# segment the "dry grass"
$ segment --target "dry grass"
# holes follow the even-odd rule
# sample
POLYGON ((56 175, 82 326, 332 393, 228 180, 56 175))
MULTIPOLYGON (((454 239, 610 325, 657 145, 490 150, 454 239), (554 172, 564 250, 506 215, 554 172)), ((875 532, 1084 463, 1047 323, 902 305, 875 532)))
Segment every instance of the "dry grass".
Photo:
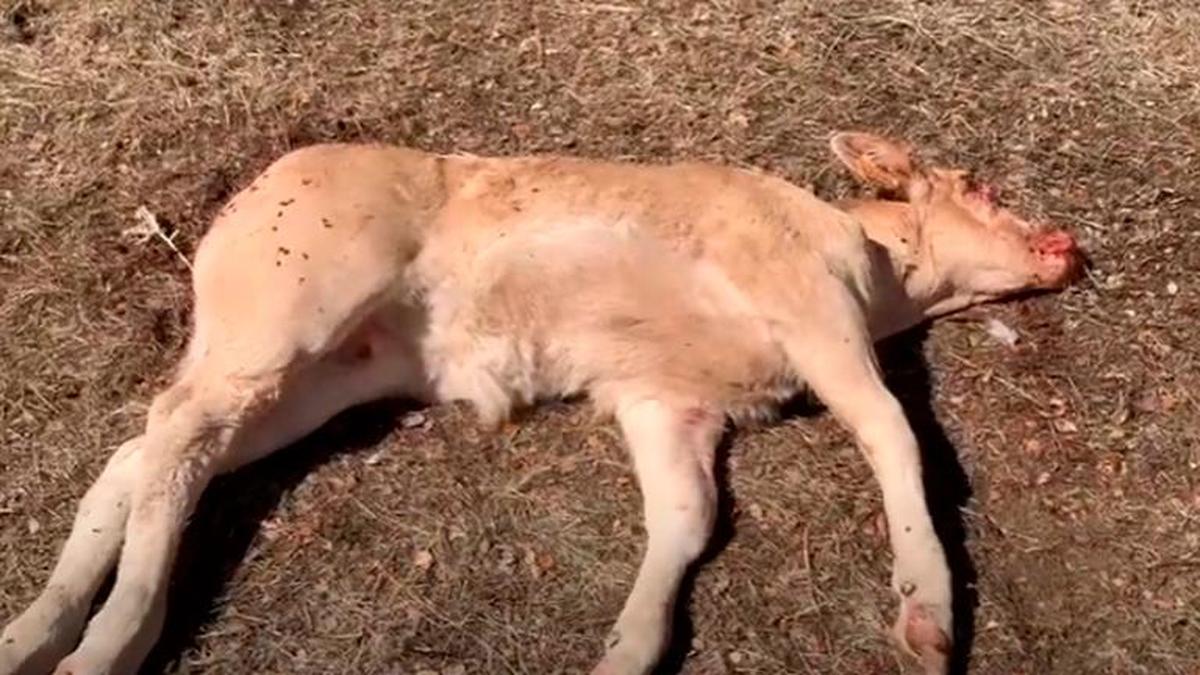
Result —
MULTIPOLYGON (((981 673, 1195 674, 1200 666, 1200 404, 1197 319, 1200 314, 1200 76, 1200 9, 1184 1, 752 2, 591 3, 190 0, 174 2, 16 0, 0 40, 0 620, 29 602, 45 579, 84 487, 115 443, 131 433, 182 344, 188 316, 187 269, 160 239, 141 243, 122 235, 145 205, 187 253, 224 197, 285 149, 322 139, 379 139, 431 149, 497 153, 552 151, 653 160, 690 157, 761 166, 834 195, 849 187, 824 154, 824 137, 836 127, 902 132, 943 161, 975 165, 1003 181, 1013 201, 1080 232, 1097 263, 1087 282, 1063 295, 983 310, 1021 332, 1016 349, 995 345, 974 322, 947 323, 890 351, 893 377, 941 471, 942 507, 953 516, 955 450, 973 490, 961 513, 976 579, 972 670, 981 673), (922 350, 938 376, 928 383, 922 350)), ((578 672, 593 658, 630 582, 641 544, 638 502, 617 437, 576 406, 537 412, 512 436, 482 437, 459 408, 431 412, 427 423, 406 429, 388 407, 352 414, 286 454, 219 482, 194 520, 167 638, 150 671, 220 673, 578 672)), ((888 555, 873 522, 880 507, 868 473, 836 425, 818 414, 733 438, 728 456, 730 543, 701 571, 692 600, 691 673, 883 673, 909 669, 888 647, 888 555)))

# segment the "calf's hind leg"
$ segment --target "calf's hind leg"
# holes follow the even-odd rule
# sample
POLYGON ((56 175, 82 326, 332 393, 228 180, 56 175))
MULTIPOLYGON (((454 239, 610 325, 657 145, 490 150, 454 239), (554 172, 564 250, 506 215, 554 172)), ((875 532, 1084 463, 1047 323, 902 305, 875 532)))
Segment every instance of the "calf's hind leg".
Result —
POLYGON ((162 405, 163 396, 155 402, 136 458, 128 518, 124 526, 125 545, 121 553, 113 591, 91 623, 80 646, 59 665, 58 672, 66 674, 134 672, 158 635, 165 610, 165 592, 173 559, 186 519, 203 490, 229 452, 242 425, 270 402, 271 383, 265 378, 234 383, 224 376, 202 372, 181 380, 166 395, 174 405, 162 405))
MULTIPOLYGON (((0 641, 0 675, 48 673, 75 645, 96 591, 115 563, 122 544, 135 485, 141 482, 141 452, 145 435, 123 443, 82 500, 72 530, 45 590, 34 603, 6 628, 0 641)), ((303 437, 345 408, 390 395, 418 396, 421 377, 410 354, 384 334, 374 333, 369 359, 346 354, 363 354, 361 334, 347 341, 340 349, 287 379, 277 401, 259 417, 248 421, 228 450, 226 461, 217 471, 228 471, 260 458, 303 437)), ((188 395, 186 387, 172 387, 157 399, 153 409, 156 418, 180 396, 188 395)))
POLYGON ((646 550, 632 590, 609 637, 607 653, 593 671, 593 675, 638 675, 650 672, 664 653, 669 640, 678 590, 687 569, 705 549, 714 524, 717 494, 713 473, 714 453, 724 428, 724 415, 701 406, 678 405, 655 399, 638 399, 618 406, 618 419, 630 450, 644 502, 645 523, 648 536, 646 550))
POLYGON ((82 629, 93 597, 116 561, 121 545, 141 436, 125 442, 113 455, 81 501, 71 531, 44 590, 32 604, 6 627, 0 637, 0 674, 49 672, 60 658, 70 650, 82 629))
POLYGON ((126 541, 112 595, 92 621, 80 646, 58 666, 61 673, 123 672, 135 669, 158 637, 165 609, 165 590, 184 523, 206 485, 215 474, 230 471, 303 437, 339 412, 354 405, 394 394, 414 394, 416 370, 408 352, 384 339, 371 339, 371 348, 364 350, 357 335, 350 342, 316 362, 285 370, 286 378, 272 371, 248 380, 245 376, 207 378, 204 390, 214 394, 188 393, 176 407, 151 420, 143 444, 146 450, 132 495, 132 507, 126 527, 126 541))

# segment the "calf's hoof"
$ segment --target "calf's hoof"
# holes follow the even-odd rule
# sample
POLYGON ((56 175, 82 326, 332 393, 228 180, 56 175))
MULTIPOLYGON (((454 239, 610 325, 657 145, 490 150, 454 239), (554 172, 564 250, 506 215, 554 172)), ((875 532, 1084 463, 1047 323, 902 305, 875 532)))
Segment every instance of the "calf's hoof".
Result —
POLYGON ((944 675, 948 672, 952 643, 950 636, 951 625, 951 617, 949 609, 923 604, 912 598, 903 598, 901 605, 900 615, 893 629, 893 636, 900 646, 919 661, 927 675, 944 675))

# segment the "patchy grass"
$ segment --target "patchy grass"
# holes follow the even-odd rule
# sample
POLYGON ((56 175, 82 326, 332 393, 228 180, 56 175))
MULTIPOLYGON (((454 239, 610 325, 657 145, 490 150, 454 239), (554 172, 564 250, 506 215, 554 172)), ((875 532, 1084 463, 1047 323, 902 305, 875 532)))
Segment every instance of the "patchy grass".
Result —
MULTIPOLYGON (((939 508, 962 523, 961 571, 974 571, 971 667, 978 673, 1195 674, 1200 666, 1200 196, 1200 66, 1200 9, 1188 2, 716 2, 615 3, 341 0, 144 2, 15 0, 0 37, 0 621, 33 600, 68 529, 76 502, 112 447, 133 431, 183 343, 189 311, 186 267, 160 238, 142 243, 123 235, 147 208, 187 254, 224 198, 278 154, 314 140, 367 139, 486 154, 550 151, 654 161, 692 157, 763 167, 832 196, 851 189, 823 148, 830 130, 851 127, 898 133, 920 143, 936 160, 978 167, 1008 187, 1009 199, 1081 234, 1096 263, 1086 282, 1062 295, 981 310, 1020 332, 1016 348, 997 345, 972 321, 950 322, 886 349, 894 388, 906 401, 932 459, 939 508)), ((616 434, 575 405, 543 409, 511 435, 483 436, 460 408, 439 409, 409 429, 386 405, 346 416, 303 444, 214 485, 193 522, 166 639, 148 671, 211 672, 576 673, 595 659, 632 579, 641 545, 639 502, 616 434)), ((912 670, 889 646, 888 554, 876 521, 880 506, 869 473, 844 434, 825 416, 811 415, 733 437, 728 456, 726 544, 700 572, 691 599, 693 632, 684 669, 696 673, 882 673, 912 670)))

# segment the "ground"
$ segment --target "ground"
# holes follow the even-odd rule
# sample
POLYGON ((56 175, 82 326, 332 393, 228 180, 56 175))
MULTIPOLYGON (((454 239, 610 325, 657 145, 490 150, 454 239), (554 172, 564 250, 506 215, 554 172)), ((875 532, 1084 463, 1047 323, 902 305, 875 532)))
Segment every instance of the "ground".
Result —
MULTIPOLYGON (((844 127, 899 134, 919 144, 930 161, 976 168, 1004 186, 1010 203, 1078 234, 1094 263, 1085 279, 1065 293, 986 308, 884 346, 884 361, 925 445, 932 498, 958 573, 970 673, 1195 674, 1200 671, 1200 157, 1200 8, 1180 0, 907 2, 550 2, 192 0, 175 2, 14 0, 0 34, 0 623, 34 599, 67 532, 77 500, 116 444, 134 432, 185 341, 190 308, 186 259, 222 201, 283 151, 314 141, 368 139, 477 154, 553 152, 654 161, 688 158, 757 166, 835 197, 855 189, 826 153, 827 134, 844 127), (987 319, 998 319, 1020 335, 1012 347, 987 334, 987 319), (149 212, 173 240, 131 234, 149 212)), ((632 579, 642 544, 638 497, 616 431, 576 403, 545 407, 498 436, 476 429, 467 410, 452 406, 413 416, 399 403, 349 413, 303 444, 215 484, 194 517, 173 595, 169 630, 146 670, 153 673, 579 673, 595 659, 632 579)), ((912 673, 884 633, 894 610, 877 490, 845 432, 813 406, 797 406, 782 425, 733 433, 727 446, 722 534, 696 577, 671 667, 693 673, 912 673)))

